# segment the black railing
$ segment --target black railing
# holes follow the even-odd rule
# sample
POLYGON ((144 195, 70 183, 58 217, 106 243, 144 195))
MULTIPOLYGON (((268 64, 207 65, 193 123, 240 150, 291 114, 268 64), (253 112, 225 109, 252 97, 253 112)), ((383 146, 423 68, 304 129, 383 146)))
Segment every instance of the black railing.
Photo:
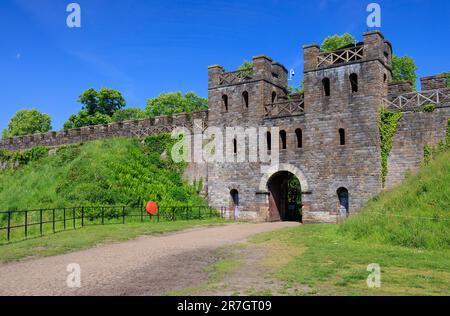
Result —
POLYGON ((171 207, 167 206, 160 207, 157 214, 151 215, 146 212, 144 207, 116 206, 77 206, 79 207, 42 209, 14 211, 4 211, 0 212, 0 244, 27 239, 33 237, 38 237, 63 231, 79 229, 86 226, 97 225, 104 225, 121 224, 143 222, 151 222, 155 223, 164 222, 172 222, 178 220, 200 220, 210 218, 221 218, 222 214, 213 208, 206 206, 175 206, 171 207))

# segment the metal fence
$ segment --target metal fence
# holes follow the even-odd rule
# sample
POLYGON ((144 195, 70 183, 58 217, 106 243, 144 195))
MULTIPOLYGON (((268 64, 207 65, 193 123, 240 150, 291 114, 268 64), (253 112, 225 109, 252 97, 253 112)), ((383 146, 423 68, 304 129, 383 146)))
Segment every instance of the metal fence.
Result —
POLYGON ((170 207, 168 206, 160 207, 157 214, 151 215, 146 212, 144 207, 116 206, 77 206, 79 207, 42 209, 13 211, 4 211, 0 212, 0 243, 23 240, 34 237, 38 237, 63 231, 79 229, 86 226, 97 225, 110 225, 117 224, 153 222, 153 223, 166 222, 171 222, 179 220, 200 220, 210 218, 223 218, 223 214, 212 208, 207 206, 178 206, 170 207))

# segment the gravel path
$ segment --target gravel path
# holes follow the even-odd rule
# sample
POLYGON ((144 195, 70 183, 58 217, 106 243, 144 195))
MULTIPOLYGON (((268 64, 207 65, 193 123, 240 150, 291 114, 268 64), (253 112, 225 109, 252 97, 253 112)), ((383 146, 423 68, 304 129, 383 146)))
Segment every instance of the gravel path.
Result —
POLYGON ((279 223, 239 224, 237 223, 214 227, 192 229, 176 233, 159 236, 146 236, 130 241, 105 245, 81 251, 53 257, 34 259, 16 263, 0 264, 0 295, 152 295, 156 295, 196 285, 204 281, 207 276, 202 269, 214 261, 213 251, 218 248, 245 240, 250 236, 255 234, 300 225, 296 223, 279 223), (81 269, 81 288, 69 288, 67 284, 68 274, 67 270, 68 264, 77 263, 81 269))

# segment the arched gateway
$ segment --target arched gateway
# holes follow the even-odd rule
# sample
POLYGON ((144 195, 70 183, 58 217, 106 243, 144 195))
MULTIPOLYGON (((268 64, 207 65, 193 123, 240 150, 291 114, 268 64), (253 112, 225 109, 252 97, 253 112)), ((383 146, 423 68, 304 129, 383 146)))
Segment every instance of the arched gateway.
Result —
POLYGON ((276 221, 280 220, 285 221, 301 221, 302 199, 302 193, 308 192, 309 188, 307 180, 302 171, 298 168, 289 164, 281 164, 277 166, 271 167, 262 178, 260 184, 260 190, 268 193, 268 209, 267 220, 272 221, 276 221))

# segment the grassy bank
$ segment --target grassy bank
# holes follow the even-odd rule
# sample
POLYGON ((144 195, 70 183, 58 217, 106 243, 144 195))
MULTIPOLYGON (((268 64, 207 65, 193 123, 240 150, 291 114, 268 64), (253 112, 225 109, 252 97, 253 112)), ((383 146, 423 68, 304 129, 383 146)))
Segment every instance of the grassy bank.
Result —
POLYGON ((339 233, 350 239, 359 240, 363 239, 380 243, 425 249, 450 249, 450 151, 442 153, 425 166, 416 174, 409 176, 403 184, 392 190, 381 194, 367 203, 358 216, 351 218, 340 228, 339 233))
POLYGON ((258 235, 251 240, 257 245, 264 244, 278 260, 285 260, 289 263, 271 273, 273 277, 284 282, 283 288, 278 292, 272 294, 277 295, 289 293, 291 288, 305 288, 305 290, 296 292, 296 295, 450 295, 450 250, 430 251, 377 243, 366 240, 352 240, 338 232, 338 226, 322 225, 311 225, 258 235), (367 270, 368 264, 377 263, 381 268, 381 288, 369 288, 366 281, 370 274, 367 270), (277 248, 290 247, 298 249, 298 254, 277 252, 277 248))
POLYGON ((161 154, 173 144, 168 135, 163 135, 148 137, 142 144, 139 140, 125 139, 118 139, 100 140, 72 146, 61 146, 56 153, 30 162, 25 165, 0 171, 0 210, 13 210, 100 205, 130 205, 134 206, 143 201, 155 200, 161 205, 204 205, 205 201, 197 195, 197 189, 186 184, 182 177, 185 165, 173 163, 170 159, 161 159, 161 154))

